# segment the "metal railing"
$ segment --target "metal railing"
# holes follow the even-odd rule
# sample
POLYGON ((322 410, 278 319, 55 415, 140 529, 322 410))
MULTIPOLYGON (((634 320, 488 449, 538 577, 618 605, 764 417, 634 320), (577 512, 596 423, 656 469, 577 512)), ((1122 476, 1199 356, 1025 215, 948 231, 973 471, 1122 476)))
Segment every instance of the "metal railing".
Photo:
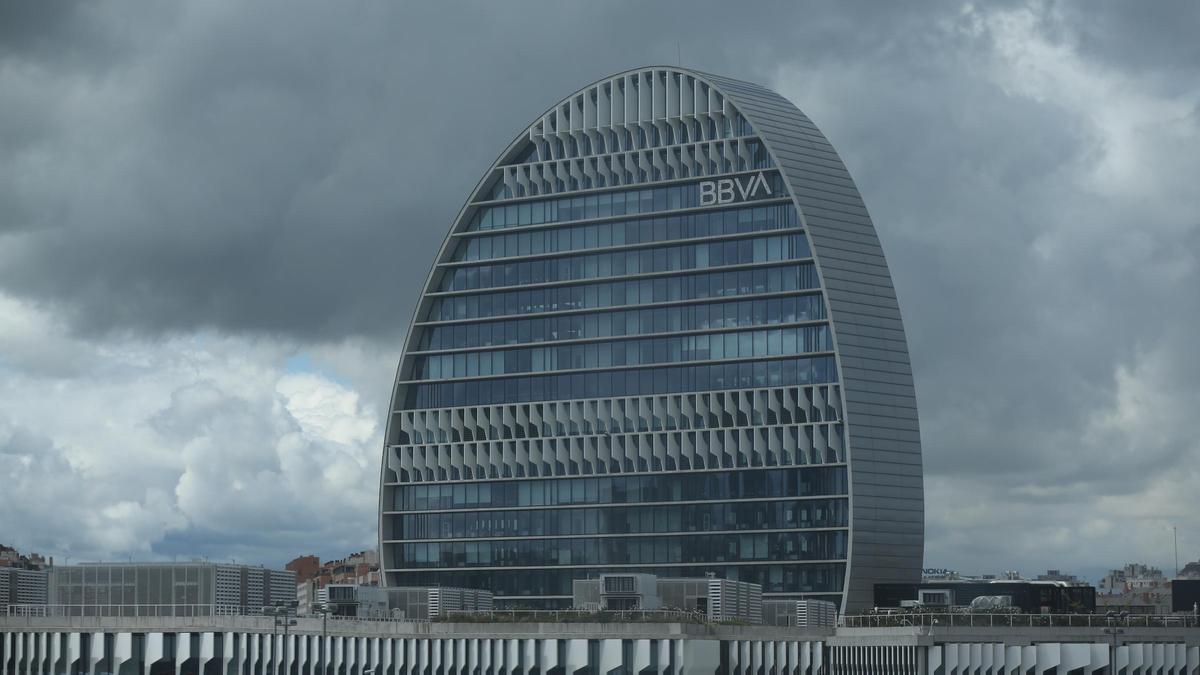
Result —
MULTIPOLYGON (((129 605, 37 604, 11 604, 6 606, 0 606, 0 617, 19 618, 62 618, 85 617, 112 618, 196 618, 219 617, 263 617, 270 618, 268 614, 264 614, 263 607, 256 607, 220 604, 151 604, 129 605)), ((367 621, 383 622, 388 621, 423 622, 427 619, 402 618, 387 616, 345 616, 330 614, 327 620, 331 622, 342 621, 362 622, 367 621)), ((299 619, 321 620, 320 613, 294 615, 299 619)))
POLYGON ((1200 620, 1191 614, 1107 616, 1103 614, 1020 614, 998 613, 948 613, 910 612, 855 615, 844 616, 840 622, 842 626, 852 628, 873 628, 919 626, 924 627, 1005 627, 1106 628, 1111 627, 1152 628, 1187 628, 1200 627, 1200 620))
MULTIPOLYGON (((670 610, 511 610, 449 611, 431 620, 436 622, 489 623, 644 623, 733 624, 747 622, 714 620, 702 611, 670 610)), ((43 605, 25 604, 0 607, 0 617, 17 618, 182 618, 243 617, 269 619, 261 607, 248 607, 232 605, 203 605, 177 604, 155 605, 43 605)), ((409 622, 428 623, 430 619, 387 616, 341 616, 330 613, 326 620, 331 624, 341 621, 356 622, 409 622)), ((320 621, 321 614, 299 614, 296 619, 320 621)))
POLYGON ((220 604, 150 604, 128 605, 64 604, 11 604, 6 607, 6 616, 34 618, 41 617, 114 617, 118 618, 169 617, 259 616, 263 615, 262 607, 255 608, 220 604))
POLYGON ((699 624, 742 623, 735 621, 723 621, 711 619, 705 612, 680 610, 535 610, 511 609, 506 610, 453 611, 444 613, 432 621, 439 622, 483 623, 680 623, 699 624))

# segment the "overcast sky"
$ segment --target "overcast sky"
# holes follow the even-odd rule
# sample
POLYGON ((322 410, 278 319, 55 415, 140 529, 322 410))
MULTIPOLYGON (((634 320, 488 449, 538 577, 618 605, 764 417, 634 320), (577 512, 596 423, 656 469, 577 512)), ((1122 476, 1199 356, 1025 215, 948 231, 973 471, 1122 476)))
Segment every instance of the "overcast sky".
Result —
POLYGON ((912 354, 924 443, 928 565, 972 572, 1061 568, 1090 576, 1132 560, 1173 568, 1171 526, 1178 526, 1181 561, 1200 558, 1200 21, 1196 2, 863 3, 595 2, 342 2, 209 0, 202 2, 0 2, 0 542, 76 560, 208 557, 278 565, 302 552, 331 557, 374 546, 378 471, 386 402, 412 307, 452 216, 495 156, 534 116, 584 84, 629 67, 674 63, 763 83, 789 97, 819 125, 843 156, 873 216, 895 279, 912 354))

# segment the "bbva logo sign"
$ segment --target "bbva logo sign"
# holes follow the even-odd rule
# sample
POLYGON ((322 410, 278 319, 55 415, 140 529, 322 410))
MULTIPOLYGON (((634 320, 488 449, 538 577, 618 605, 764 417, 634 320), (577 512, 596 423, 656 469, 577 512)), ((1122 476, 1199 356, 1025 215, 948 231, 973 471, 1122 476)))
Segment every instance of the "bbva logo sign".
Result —
POLYGON ((772 191, 763 173, 759 172, 750 176, 726 178, 709 181, 700 181, 699 186, 699 206, 734 203, 762 197, 772 196, 772 191))

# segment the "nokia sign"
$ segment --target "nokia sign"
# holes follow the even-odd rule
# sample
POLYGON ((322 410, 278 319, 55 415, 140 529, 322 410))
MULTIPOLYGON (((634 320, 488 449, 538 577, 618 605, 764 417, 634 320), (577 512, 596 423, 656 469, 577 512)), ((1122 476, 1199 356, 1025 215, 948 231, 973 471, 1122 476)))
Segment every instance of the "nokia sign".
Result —
POLYGON ((750 175, 699 182, 699 206, 705 206, 735 203, 765 198, 773 196, 770 185, 763 172, 750 175))

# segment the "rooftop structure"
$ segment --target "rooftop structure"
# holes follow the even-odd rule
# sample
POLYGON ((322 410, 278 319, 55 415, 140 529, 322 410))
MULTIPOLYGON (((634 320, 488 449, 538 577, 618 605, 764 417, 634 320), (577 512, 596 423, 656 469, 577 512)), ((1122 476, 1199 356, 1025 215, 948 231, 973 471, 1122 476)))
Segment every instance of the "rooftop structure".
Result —
POLYGON ((493 608, 492 594, 486 591, 443 587, 428 588, 367 586, 346 584, 330 584, 324 587, 325 601, 333 616, 360 618, 425 621, 438 619, 454 613, 467 613, 490 612, 493 608))
POLYGON ((815 629, 832 628, 837 625, 838 613, 836 605, 827 601, 815 600, 770 600, 763 602, 763 623, 767 625, 782 626, 793 626, 800 629, 815 629))
POLYGON ((733 621, 754 624, 763 624, 763 605, 761 587, 756 584, 707 577, 695 578, 660 578, 648 574, 608 573, 594 579, 576 580, 573 584, 573 607, 577 609, 608 610, 668 610, 697 613, 712 621, 733 621))

